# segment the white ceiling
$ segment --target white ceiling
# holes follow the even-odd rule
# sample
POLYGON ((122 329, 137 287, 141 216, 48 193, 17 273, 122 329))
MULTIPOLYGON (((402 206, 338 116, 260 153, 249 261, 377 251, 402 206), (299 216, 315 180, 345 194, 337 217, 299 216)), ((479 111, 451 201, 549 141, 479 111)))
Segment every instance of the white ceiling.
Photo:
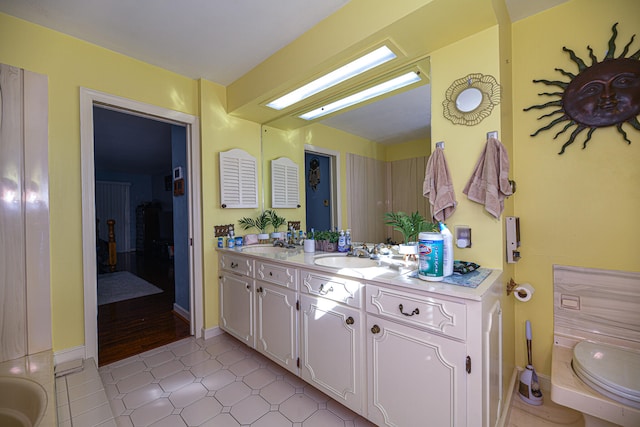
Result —
MULTIPOLYGON (((0 0, 0 11, 55 30, 194 79, 201 78, 227 86, 349 2, 343 0, 107 0, 0 0)), ((568 0, 504 0, 513 22, 559 4, 568 0)))
MULTIPOLYGON (((38 24, 194 79, 201 78, 227 86, 349 2, 349 0, 134 0, 0 0, 0 12, 38 24)), ((385 144, 414 139, 418 131, 429 132, 431 115, 429 84, 417 90, 413 90, 367 106, 363 109, 334 117, 325 121, 327 125, 385 144)), ((512 22, 567 1, 568 0, 505 0, 512 22)))
POLYGON ((231 83, 346 4, 348 0, 137 0, 1 0, 0 11, 72 36, 191 78, 203 78, 226 86, 231 83))

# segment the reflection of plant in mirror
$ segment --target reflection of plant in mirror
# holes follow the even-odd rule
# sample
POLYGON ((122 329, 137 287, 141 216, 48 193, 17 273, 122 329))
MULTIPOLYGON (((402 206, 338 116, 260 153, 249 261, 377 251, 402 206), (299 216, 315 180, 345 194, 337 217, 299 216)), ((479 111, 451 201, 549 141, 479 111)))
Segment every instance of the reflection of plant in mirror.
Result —
POLYGON ((271 217, 266 211, 261 213, 258 217, 254 218, 243 217, 237 222, 242 226, 243 230, 254 228, 260 231, 260 233, 265 234, 267 228, 271 222, 271 217))
POLYGON ((333 243, 338 242, 339 237, 339 233, 340 232, 327 230, 328 231, 316 231, 315 234, 315 240, 319 240, 320 241, 325 240, 333 243))
POLYGON ((415 242, 420 232, 434 232, 438 231, 438 226, 425 220, 423 216, 417 211, 411 214, 407 214, 403 212, 388 212, 384 214, 385 224, 386 225, 392 226, 394 230, 398 231, 403 235, 404 243, 415 242))
POLYGON ((275 210, 268 210, 265 212, 269 214, 270 222, 274 229, 274 232, 278 232, 279 228, 286 223, 286 218, 282 217, 277 214, 275 210))

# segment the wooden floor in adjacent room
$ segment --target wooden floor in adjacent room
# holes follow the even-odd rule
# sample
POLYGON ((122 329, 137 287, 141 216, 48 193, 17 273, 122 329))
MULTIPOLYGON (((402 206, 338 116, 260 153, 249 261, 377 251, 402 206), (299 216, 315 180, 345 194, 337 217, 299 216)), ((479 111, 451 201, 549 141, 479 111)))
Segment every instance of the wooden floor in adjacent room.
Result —
POLYGON ((98 306, 98 366, 103 366, 190 336, 189 322, 173 312, 173 305, 175 296, 173 266, 169 260, 150 257, 137 251, 118 255, 117 271, 128 271, 161 288, 164 292, 156 294, 98 306))

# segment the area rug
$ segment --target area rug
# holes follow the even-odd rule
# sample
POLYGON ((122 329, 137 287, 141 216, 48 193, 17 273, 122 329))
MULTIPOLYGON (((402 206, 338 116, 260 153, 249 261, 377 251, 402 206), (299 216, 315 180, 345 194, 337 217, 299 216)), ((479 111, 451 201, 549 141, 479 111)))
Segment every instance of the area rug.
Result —
POLYGON ((98 305, 102 305, 106 304, 135 298, 164 292, 161 289, 127 271, 110 273, 98 275, 97 286, 97 295, 98 305))

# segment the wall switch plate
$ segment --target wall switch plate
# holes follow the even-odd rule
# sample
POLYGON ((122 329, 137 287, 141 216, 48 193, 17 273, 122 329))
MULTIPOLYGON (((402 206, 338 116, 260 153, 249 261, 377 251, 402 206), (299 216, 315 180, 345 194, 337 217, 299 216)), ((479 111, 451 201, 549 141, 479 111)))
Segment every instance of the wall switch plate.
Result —
POLYGON ((456 246, 459 248, 470 248, 472 244, 471 235, 471 227, 464 225, 455 226, 456 246))
POLYGON ((516 263, 520 258, 520 253, 518 249, 520 246, 520 228, 519 217, 511 217, 507 216, 506 219, 506 243, 507 263, 516 263))

